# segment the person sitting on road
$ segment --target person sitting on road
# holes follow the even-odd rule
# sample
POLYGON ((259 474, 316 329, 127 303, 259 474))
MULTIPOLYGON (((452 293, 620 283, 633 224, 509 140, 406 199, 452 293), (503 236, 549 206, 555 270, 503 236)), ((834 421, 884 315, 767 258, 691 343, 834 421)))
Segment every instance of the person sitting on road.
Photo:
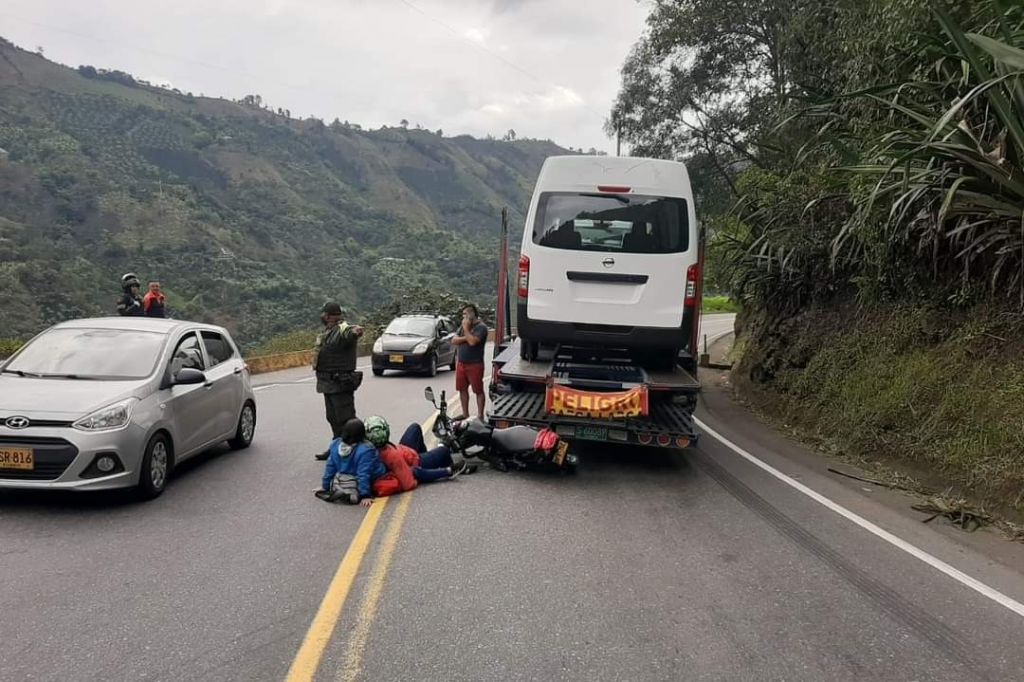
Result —
POLYGON ((342 500, 350 504, 359 504, 368 508, 372 503, 374 481, 388 474, 375 446, 366 440, 366 431, 364 423, 358 419, 350 419, 343 425, 341 436, 332 441, 320 488, 313 491, 316 496, 326 501, 342 500))
POLYGON ((474 473, 477 467, 462 460, 456 465, 448 447, 442 446, 427 451, 421 427, 414 423, 408 426, 398 445, 390 442, 390 428, 386 419, 380 416, 370 416, 365 421, 367 438, 378 450, 381 459, 397 483, 385 483, 383 479, 378 479, 375 490, 379 490, 378 494, 392 494, 412 490, 419 484, 454 478, 462 474, 474 473))

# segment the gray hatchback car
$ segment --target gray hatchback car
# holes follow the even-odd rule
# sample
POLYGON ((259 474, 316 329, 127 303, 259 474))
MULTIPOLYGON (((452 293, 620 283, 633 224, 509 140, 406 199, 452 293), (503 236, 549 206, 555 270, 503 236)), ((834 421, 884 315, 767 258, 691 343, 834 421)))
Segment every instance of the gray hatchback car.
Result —
POLYGON ((58 324, 35 337, 0 366, 0 488, 95 490, 134 487, 148 499, 162 494, 175 464, 227 440, 236 449, 249 447, 256 431, 256 405, 247 367, 228 331, 216 326, 174 320, 124 317, 77 320, 58 324))

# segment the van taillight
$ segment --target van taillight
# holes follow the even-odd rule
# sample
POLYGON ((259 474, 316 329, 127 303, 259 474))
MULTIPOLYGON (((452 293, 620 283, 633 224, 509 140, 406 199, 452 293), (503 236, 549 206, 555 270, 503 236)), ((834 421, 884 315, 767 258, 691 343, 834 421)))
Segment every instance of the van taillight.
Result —
POLYGON ((697 285, 700 272, 699 264, 690 265, 687 271, 685 297, 685 306, 690 307, 694 307, 696 303, 697 285))
POLYGON ((522 255, 519 260, 518 277, 518 297, 523 298, 527 298, 529 289, 529 280, 530 260, 528 256, 522 255))

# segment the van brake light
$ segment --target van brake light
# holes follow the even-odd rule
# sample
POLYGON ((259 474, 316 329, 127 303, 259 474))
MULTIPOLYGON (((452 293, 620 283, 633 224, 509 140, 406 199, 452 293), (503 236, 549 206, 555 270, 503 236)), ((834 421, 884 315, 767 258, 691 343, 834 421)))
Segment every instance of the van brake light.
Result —
POLYGON ((628 193, 631 191, 631 187, 627 186, 621 186, 599 185, 597 189, 599 192, 614 193, 622 194, 623 193, 628 193))
POLYGON ((694 307, 696 303, 697 282, 700 274, 700 269, 698 263, 688 267, 686 278, 685 306, 690 307, 694 307))
POLYGON ((522 254, 519 260, 518 277, 518 297, 527 299, 529 290, 529 279, 530 261, 529 257, 522 254))

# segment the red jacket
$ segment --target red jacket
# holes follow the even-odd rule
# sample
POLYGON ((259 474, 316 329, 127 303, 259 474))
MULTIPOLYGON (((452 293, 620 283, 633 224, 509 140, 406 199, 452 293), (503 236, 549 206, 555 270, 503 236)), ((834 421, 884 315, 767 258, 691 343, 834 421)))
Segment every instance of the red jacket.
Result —
POLYGON ((151 291, 146 293, 143 299, 143 304, 146 315, 152 317, 166 317, 165 306, 165 297, 162 293, 156 294, 151 291))
POLYGON ((400 490, 395 492, 404 492, 412 490, 417 487, 417 482, 412 473, 412 467, 419 466, 419 455, 414 449, 401 445, 395 445, 390 443, 378 450, 380 458, 388 470, 397 480, 400 490))

